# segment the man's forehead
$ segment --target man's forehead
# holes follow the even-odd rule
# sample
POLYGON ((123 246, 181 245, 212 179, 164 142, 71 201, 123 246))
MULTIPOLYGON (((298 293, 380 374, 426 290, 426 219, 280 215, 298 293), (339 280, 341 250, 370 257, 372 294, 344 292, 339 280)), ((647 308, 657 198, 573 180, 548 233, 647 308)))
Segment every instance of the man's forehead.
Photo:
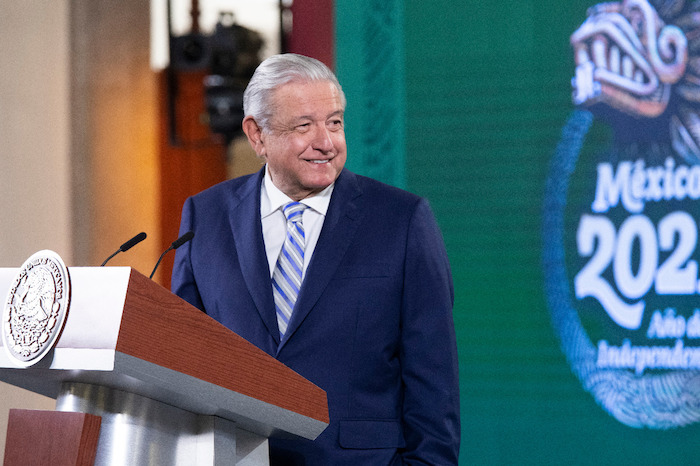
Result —
POLYGON ((335 115, 342 116, 343 110, 340 95, 336 87, 329 81, 293 81, 277 87, 273 93, 272 104, 273 115, 283 116, 287 118, 324 118, 335 115))
POLYGON ((273 97, 278 98, 283 96, 294 95, 299 97, 314 96, 320 93, 327 94, 339 97, 339 91, 332 81, 325 80, 292 80, 276 87, 273 91, 273 97))

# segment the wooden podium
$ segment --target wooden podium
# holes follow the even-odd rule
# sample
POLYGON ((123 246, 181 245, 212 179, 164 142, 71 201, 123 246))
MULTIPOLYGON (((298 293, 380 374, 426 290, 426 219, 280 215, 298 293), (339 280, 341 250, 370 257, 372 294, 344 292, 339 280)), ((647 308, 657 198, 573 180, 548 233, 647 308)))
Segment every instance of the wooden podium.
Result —
MULTIPOLYGON (((164 288, 129 267, 70 267, 69 271, 72 297, 64 329, 54 348, 38 364, 20 369, 0 348, 0 380, 58 400, 54 412, 13 410, 10 417, 4 465, 31 464, 24 455, 36 453, 48 442, 47 451, 56 453, 56 442, 74 442, 81 460, 64 464, 136 465, 242 465, 269 464, 267 438, 271 436, 293 436, 314 439, 327 427, 329 421, 326 395, 324 391, 164 288), (47 432, 48 426, 58 426, 47 432)), ((19 269, 0 269, 0 296, 5 297, 19 269)))

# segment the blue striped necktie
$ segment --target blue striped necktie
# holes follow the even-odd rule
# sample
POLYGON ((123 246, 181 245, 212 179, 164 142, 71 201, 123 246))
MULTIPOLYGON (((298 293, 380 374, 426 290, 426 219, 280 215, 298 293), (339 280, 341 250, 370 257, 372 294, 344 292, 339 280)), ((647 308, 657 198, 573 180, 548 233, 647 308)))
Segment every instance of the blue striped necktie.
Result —
POLYGON ((292 202, 283 206, 283 211, 287 220, 287 234, 274 271, 272 277, 273 293, 276 309, 280 339, 284 336, 300 289, 302 278, 302 272, 304 261, 305 235, 302 220, 303 211, 308 207, 298 202, 292 202))

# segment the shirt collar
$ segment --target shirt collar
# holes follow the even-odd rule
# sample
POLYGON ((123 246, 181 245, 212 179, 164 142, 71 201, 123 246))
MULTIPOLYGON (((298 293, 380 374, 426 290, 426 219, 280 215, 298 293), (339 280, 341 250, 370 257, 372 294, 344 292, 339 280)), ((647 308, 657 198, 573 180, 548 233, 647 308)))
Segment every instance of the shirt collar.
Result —
MULTIPOLYGON (((265 218, 286 204, 293 200, 275 186, 271 179, 267 165, 265 166, 265 175, 261 187, 261 218, 265 218)), ((335 183, 333 183, 314 196, 303 199, 299 201, 324 216, 326 215, 335 183)))

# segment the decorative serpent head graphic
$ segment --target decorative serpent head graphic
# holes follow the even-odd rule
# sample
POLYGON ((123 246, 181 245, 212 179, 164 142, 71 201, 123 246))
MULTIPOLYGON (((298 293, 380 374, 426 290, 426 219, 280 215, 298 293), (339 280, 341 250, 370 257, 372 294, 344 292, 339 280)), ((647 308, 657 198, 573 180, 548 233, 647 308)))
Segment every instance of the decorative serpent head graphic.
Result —
POLYGON ((656 119, 669 127, 669 136, 673 149, 690 164, 700 163, 700 70, 700 3, 681 0, 664 1, 627 0, 619 2, 597 4, 589 9, 587 19, 572 35, 570 40, 574 51, 576 74, 572 82, 574 104, 593 107, 597 104, 602 104, 637 119, 656 119))

